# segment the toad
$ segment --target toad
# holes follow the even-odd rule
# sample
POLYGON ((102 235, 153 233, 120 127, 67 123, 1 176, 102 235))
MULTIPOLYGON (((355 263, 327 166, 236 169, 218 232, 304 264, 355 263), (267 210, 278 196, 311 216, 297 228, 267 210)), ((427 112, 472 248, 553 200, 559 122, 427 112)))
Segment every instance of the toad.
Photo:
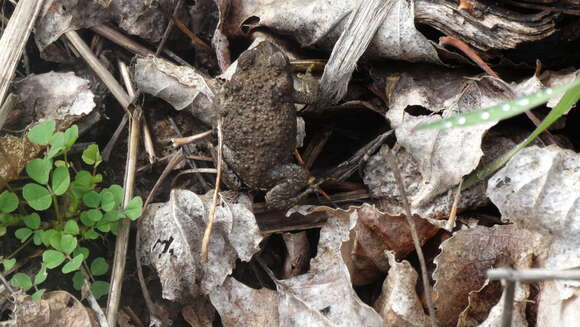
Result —
POLYGON ((216 110, 223 120, 223 154, 225 163, 245 185, 252 189, 266 191, 266 203, 268 207, 282 209, 295 204, 297 197, 308 184, 309 175, 304 168, 292 162, 293 153, 296 147, 297 117, 294 103, 309 103, 313 97, 294 89, 293 76, 288 58, 277 46, 267 41, 263 41, 255 47, 244 52, 238 59, 237 68, 230 81, 225 83, 215 101, 216 110))

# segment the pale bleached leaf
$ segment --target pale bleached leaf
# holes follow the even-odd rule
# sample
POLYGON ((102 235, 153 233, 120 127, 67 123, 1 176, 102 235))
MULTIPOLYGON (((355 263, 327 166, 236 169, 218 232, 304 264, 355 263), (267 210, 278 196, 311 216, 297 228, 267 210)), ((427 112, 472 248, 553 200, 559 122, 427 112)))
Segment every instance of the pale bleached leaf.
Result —
POLYGON ((249 261, 257 250, 262 237, 253 215, 244 204, 233 203, 220 205, 216 209, 213 231, 209 243, 208 261, 203 261, 201 257, 201 244, 205 229, 210 202, 190 191, 174 189, 171 193, 169 202, 152 205, 140 220, 142 260, 153 267, 160 279, 163 290, 163 297, 178 302, 201 293, 206 294, 221 284, 232 271, 236 260, 249 261))

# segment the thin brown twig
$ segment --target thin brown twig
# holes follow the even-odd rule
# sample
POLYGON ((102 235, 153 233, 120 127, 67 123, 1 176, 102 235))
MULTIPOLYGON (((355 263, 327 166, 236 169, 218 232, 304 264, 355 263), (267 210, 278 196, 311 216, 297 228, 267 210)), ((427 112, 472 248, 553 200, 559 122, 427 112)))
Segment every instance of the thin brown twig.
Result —
POLYGON ((223 140, 222 133, 222 119, 220 118, 217 123, 218 139, 218 151, 217 174, 214 192, 211 205, 208 216, 207 224, 206 228, 202 242, 201 255, 203 260, 206 261, 208 260, 208 247, 213 225, 214 218, 215 214, 215 210, 217 205, 217 198, 220 188, 222 165, 223 140))
MULTIPOLYGON (((155 53, 155 56, 159 57, 161 53, 173 28, 174 24, 173 20, 168 18, 168 22, 162 38, 159 44, 155 53)), ((172 17, 177 16, 178 12, 182 5, 183 0, 178 0, 173 10, 172 17)))
POLYGON ((390 148, 386 148, 385 155, 386 159, 394 174, 403 203, 405 211, 405 217, 409 226, 413 242, 420 265, 424 291, 431 323, 433 327, 438 326, 433 303, 431 287, 427 270, 427 266, 421 246, 409 204, 408 199, 396 156, 392 152, 390 148))
POLYGON ((461 197, 461 191, 463 180, 462 178, 457 188, 453 201, 448 220, 445 227, 448 231, 452 231, 455 226, 457 215, 457 209, 459 201, 461 197))
POLYGON ((496 78, 501 79, 497 73, 491 69, 483 59, 473 50, 465 43, 453 37, 448 36, 439 38, 439 44, 443 46, 448 45, 452 46, 463 52, 463 53, 478 65, 479 67, 490 75, 496 78))
POLYGON ((207 50, 211 50, 211 47, 198 37, 185 26, 179 19, 174 16, 171 17, 171 18, 175 24, 176 28, 177 27, 185 34, 189 37, 194 45, 201 47, 207 50))
POLYGON ((158 189, 162 184, 165 179, 174 169, 180 162, 184 160, 183 152, 180 150, 174 153, 164 169, 162 173, 159 177, 151 190, 148 195, 146 200, 144 204, 144 208, 147 208, 150 202, 157 192, 158 189))

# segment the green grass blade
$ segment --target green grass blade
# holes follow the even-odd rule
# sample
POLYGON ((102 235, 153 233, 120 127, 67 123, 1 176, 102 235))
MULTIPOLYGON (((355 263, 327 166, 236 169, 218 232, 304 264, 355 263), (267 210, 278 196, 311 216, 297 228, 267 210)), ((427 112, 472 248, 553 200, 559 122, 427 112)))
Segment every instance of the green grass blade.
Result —
POLYGON ((500 104, 468 113, 441 120, 431 123, 418 126, 415 130, 436 129, 443 129, 470 126, 493 121, 500 121, 512 117, 537 106, 545 103, 551 98, 559 94, 580 86, 580 75, 574 81, 567 84, 558 86, 553 88, 547 88, 528 96, 522 97, 509 102, 500 104))
POLYGON ((570 109, 580 98, 580 84, 577 79, 574 83, 574 87, 564 94, 562 98, 541 123, 526 139, 515 147, 510 151, 469 176, 463 184, 463 189, 465 189, 488 177, 503 166, 506 163, 517 153, 528 145, 539 135, 570 109))

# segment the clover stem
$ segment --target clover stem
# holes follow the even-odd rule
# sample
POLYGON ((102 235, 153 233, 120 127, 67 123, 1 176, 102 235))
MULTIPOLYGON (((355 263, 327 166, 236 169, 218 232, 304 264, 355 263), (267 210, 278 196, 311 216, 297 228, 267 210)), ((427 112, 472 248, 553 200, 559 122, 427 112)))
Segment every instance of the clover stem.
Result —
POLYGON ((50 193, 52 199, 54 211, 58 221, 59 225, 61 225, 63 221, 62 222, 62 217, 60 213, 59 205, 58 204, 58 200, 55 194, 49 185, 46 185, 50 193))
POLYGON ((29 237, 23 244, 14 251, 7 257, 5 258, 12 258, 14 257, 23 249, 32 241, 33 237, 29 237))

